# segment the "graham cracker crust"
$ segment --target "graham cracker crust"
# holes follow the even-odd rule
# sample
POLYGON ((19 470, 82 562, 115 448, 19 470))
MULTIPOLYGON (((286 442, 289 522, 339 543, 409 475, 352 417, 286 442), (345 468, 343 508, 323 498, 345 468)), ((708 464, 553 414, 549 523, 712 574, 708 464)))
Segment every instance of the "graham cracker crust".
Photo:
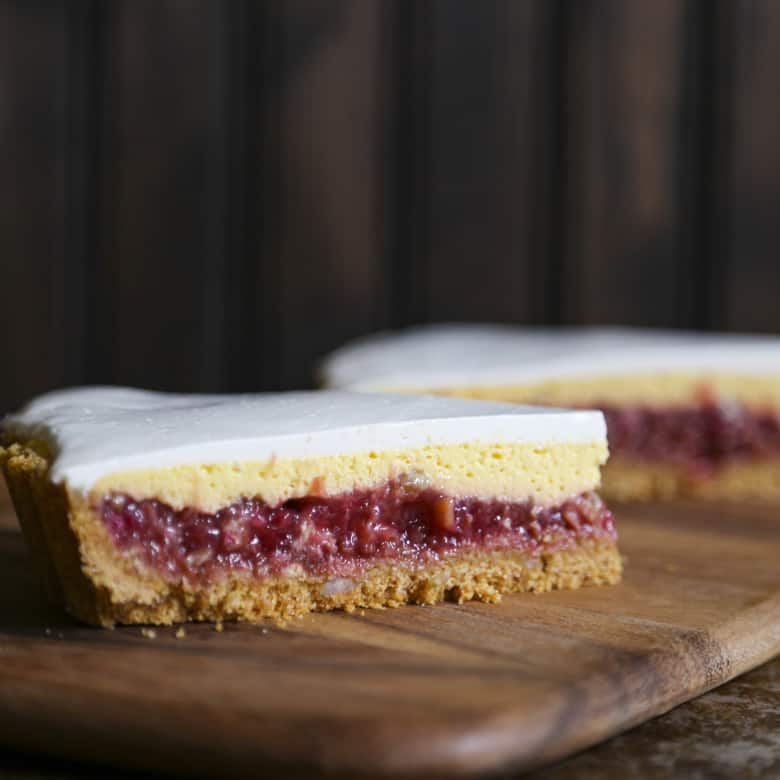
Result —
POLYGON ((501 594, 526 591, 535 592, 619 582, 623 564, 614 540, 582 543, 573 548, 543 552, 537 557, 518 550, 466 551, 419 567, 400 562, 380 562, 364 569, 359 578, 348 580, 309 575, 302 570, 296 574, 259 579, 240 572, 228 572, 206 584, 170 583, 131 556, 116 551, 98 515, 84 501, 48 481, 49 464, 45 454, 12 444, 0 456, 21 525, 35 558, 41 563, 52 590, 73 615, 86 622, 107 627, 116 624, 168 624, 187 621, 224 620, 256 621, 265 618, 282 621, 313 611, 341 609, 396 607, 405 604, 432 604, 448 599, 461 603, 472 599, 490 602, 500 601, 501 594))
POLYGON ((763 461, 748 461, 720 466, 710 475, 699 477, 691 474, 690 470, 674 464, 659 464, 614 456, 603 469, 601 493, 605 498, 621 501, 641 501, 668 500, 678 498, 692 498, 704 500, 753 500, 761 502, 776 503, 780 501, 780 459, 776 458, 763 461))

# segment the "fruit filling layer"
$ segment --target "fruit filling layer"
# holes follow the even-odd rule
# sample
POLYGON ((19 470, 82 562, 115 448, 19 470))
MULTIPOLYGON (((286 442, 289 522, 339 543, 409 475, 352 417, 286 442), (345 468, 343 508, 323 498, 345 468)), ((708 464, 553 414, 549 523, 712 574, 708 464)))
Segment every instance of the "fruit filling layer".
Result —
POLYGON ((780 419, 775 413, 753 411, 741 405, 709 403, 701 406, 677 408, 653 408, 644 406, 619 408, 596 404, 604 413, 607 423, 610 454, 658 462, 680 463, 705 471, 727 462, 760 458, 780 454, 780 419))
POLYGON ((211 515, 189 508, 178 510, 153 499, 135 500, 124 494, 108 494, 97 508, 115 546, 172 579, 206 580, 227 570, 242 570, 259 577, 283 574, 293 565, 311 575, 348 576, 377 561, 401 561, 420 564, 463 550, 517 549, 530 555, 570 547, 584 540, 615 540, 614 517, 595 493, 583 493, 553 508, 522 502, 447 497, 431 489, 416 489, 407 482, 393 481, 379 488, 329 497, 306 496, 273 507, 257 499, 245 498, 211 515))

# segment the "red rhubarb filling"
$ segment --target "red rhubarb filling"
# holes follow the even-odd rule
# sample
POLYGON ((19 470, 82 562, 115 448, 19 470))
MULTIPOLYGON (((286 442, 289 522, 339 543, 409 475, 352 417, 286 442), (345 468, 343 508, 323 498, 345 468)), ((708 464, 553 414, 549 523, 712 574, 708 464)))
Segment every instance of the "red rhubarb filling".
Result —
POLYGON ((774 413, 751 410, 741 405, 708 403, 700 406, 669 408, 639 406, 622 408, 596 404, 604 413, 607 424, 610 450, 613 456, 624 456, 647 461, 682 464, 706 474, 718 466, 730 462, 758 459, 780 455, 780 418, 774 413))
POLYGON ((136 556, 171 579, 207 580, 226 570, 242 570, 260 577, 283 573, 296 564, 309 574, 344 577, 378 561, 403 561, 416 565, 461 551, 511 549, 532 555, 573 546, 585 540, 615 540, 614 517, 595 493, 585 493, 550 508, 532 503, 448 497, 429 489, 411 491, 400 482, 390 482, 382 487, 330 497, 309 496, 272 506, 253 498, 242 499, 213 514, 187 508, 179 511, 153 498, 137 501, 124 494, 109 494, 101 503, 98 510, 116 548, 136 556))

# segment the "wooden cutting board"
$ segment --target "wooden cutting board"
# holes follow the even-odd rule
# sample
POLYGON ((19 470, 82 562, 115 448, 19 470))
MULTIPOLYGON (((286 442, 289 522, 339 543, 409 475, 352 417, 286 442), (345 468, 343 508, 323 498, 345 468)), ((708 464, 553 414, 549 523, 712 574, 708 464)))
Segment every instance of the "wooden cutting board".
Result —
POLYGON ((272 626, 190 626, 182 639, 170 627, 147 639, 138 627, 105 631, 79 626, 47 605, 31 573, 28 559, 16 530, 0 530, 0 742, 20 749, 140 767, 220 775, 317 770, 369 776, 398 772, 445 776, 507 766, 532 767, 557 759, 666 710, 762 662, 780 651, 780 519, 773 509, 676 506, 617 508, 623 550, 628 559, 624 584, 616 587, 509 597, 500 605, 471 604, 312 616, 282 628, 272 626))

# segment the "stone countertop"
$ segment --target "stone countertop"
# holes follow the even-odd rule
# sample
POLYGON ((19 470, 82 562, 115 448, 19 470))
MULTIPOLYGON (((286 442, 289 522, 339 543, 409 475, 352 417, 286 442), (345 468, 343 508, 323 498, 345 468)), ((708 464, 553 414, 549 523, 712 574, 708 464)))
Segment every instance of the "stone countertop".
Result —
MULTIPOLYGON (((780 657, 763 666, 659 717, 551 767, 526 775, 533 780, 570 780, 586 777, 590 780, 616 780, 624 778, 668 778, 672 780, 710 780, 714 778, 776 778, 780 776, 780 657)), ((74 763, 4 752, 0 754, 0 780, 68 780, 79 777, 137 777, 141 775, 96 768, 74 763)), ((15 523, 7 501, 4 485, 0 479, 0 529, 14 527, 15 523)))
POLYGON ((590 780, 611 780, 619 778, 662 778, 694 780, 712 780, 716 778, 780 778, 780 657, 763 666, 630 731, 544 770, 527 776, 536 780, 569 780, 586 777, 590 780))

